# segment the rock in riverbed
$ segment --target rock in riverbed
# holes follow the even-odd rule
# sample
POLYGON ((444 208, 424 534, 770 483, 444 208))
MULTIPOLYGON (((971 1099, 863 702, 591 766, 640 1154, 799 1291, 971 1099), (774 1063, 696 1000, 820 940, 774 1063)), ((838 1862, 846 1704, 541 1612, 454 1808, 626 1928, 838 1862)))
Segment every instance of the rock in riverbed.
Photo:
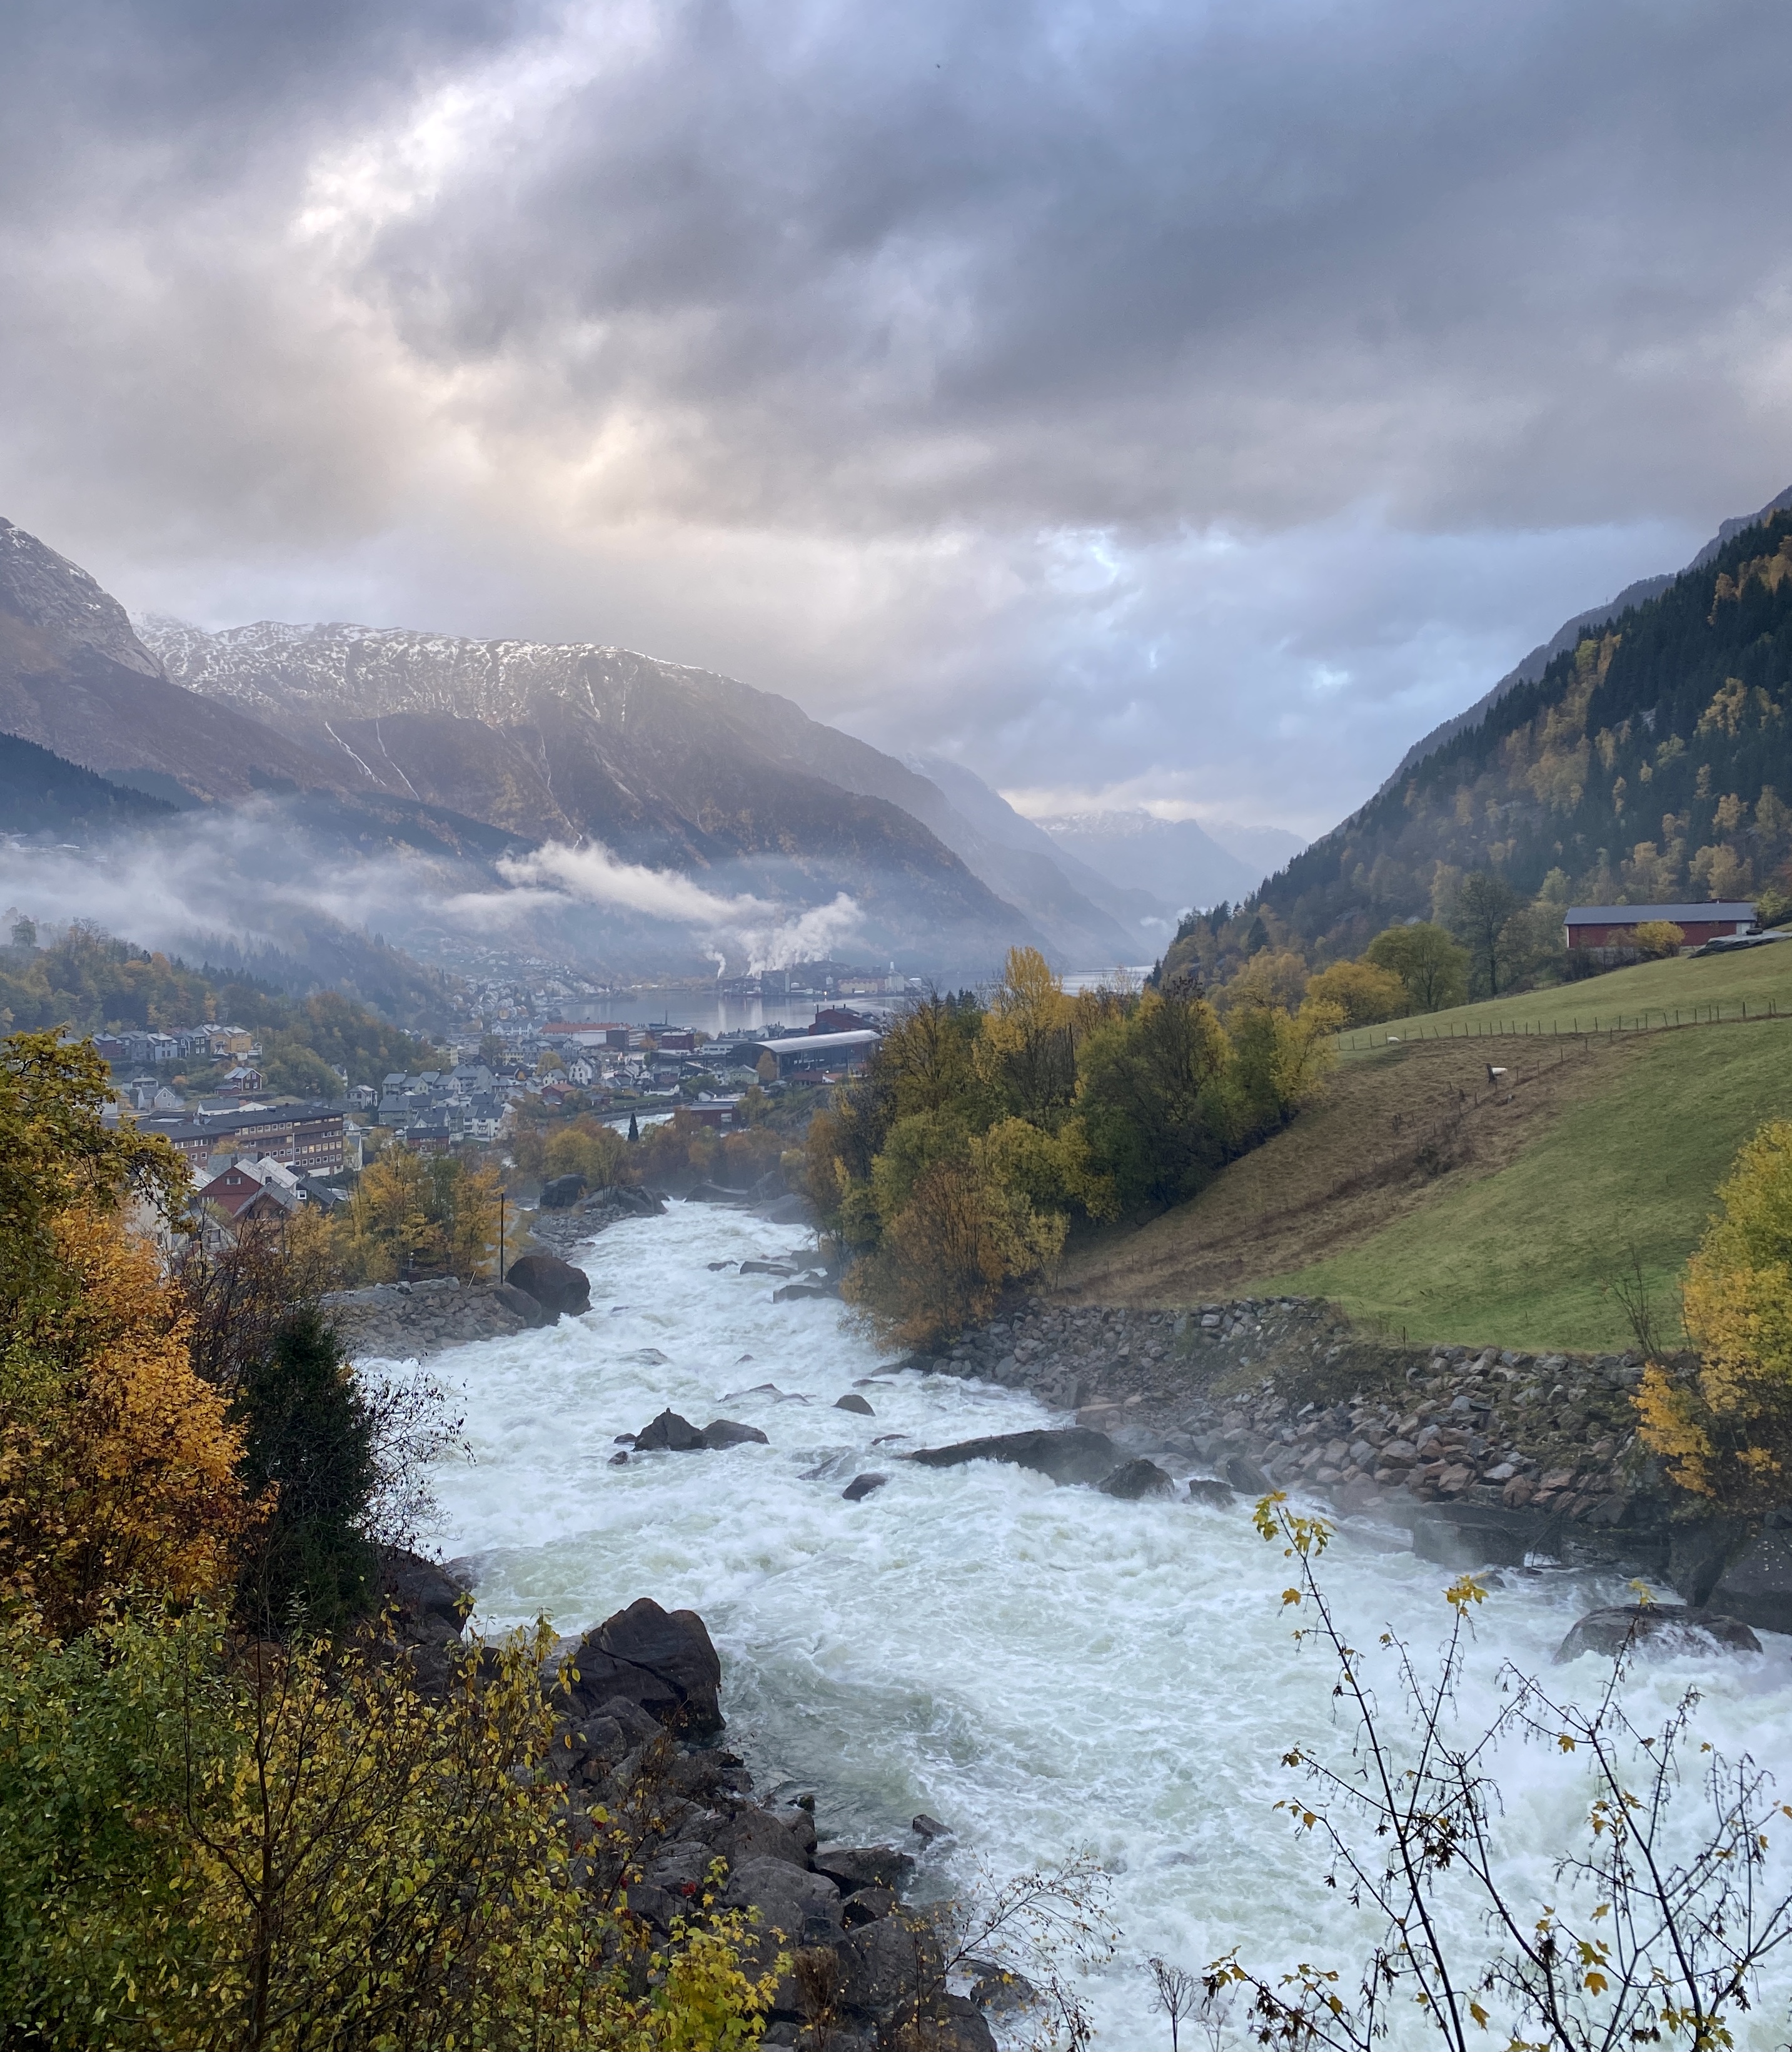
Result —
POLYGON ((577 1680, 564 1682, 557 1693, 593 1713, 616 1697, 636 1705, 664 1729, 697 1738, 713 1737, 725 1728, 719 1707, 720 1663, 702 1619, 693 1611, 667 1611, 650 1599, 643 1597, 583 1636, 565 1664, 577 1680))
POLYGON ((843 1499, 850 1502, 859 1502, 886 1485, 888 1477, 882 1473, 868 1472, 857 1476, 842 1493, 843 1499))
POLYGON ((1569 1630, 1554 1657, 1559 1665, 1590 1651, 1608 1659, 1627 1650, 1673 1655, 1687 1653, 1708 1655, 1713 1645, 1738 1652, 1762 1652, 1760 1643, 1749 1626, 1728 1616, 1687 1606, 1651 1604, 1606 1607, 1586 1614, 1569 1630))
POLYGON ((744 1443, 769 1444, 768 1436, 761 1429, 737 1421, 718 1418, 703 1427, 699 1437, 703 1446, 712 1450, 719 1450, 744 1443))
POLYGON ((635 1438, 635 1451, 640 1452, 659 1451, 692 1451, 706 1450, 707 1443, 703 1434, 685 1418, 668 1408, 660 1413, 635 1438))
POLYGON ((590 1309, 589 1282, 584 1271, 550 1255, 531 1254, 522 1256, 510 1266, 507 1279, 512 1286, 525 1292, 555 1316, 581 1314, 590 1309))
POLYGON ((1148 1459, 1137 1459, 1114 1469, 1098 1485, 1101 1493, 1123 1500, 1137 1501, 1149 1497, 1174 1494, 1174 1484, 1171 1477, 1148 1459))
POLYGON ((940 1447, 921 1450, 906 1457, 919 1465, 939 1468, 953 1467, 981 1459, 1004 1462, 1046 1474, 1055 1482, 1099 1482, 1118 1466, 1115 1446, 1105 1433, 1084 1427, 1038 1430, 981 1438, 940 1447))

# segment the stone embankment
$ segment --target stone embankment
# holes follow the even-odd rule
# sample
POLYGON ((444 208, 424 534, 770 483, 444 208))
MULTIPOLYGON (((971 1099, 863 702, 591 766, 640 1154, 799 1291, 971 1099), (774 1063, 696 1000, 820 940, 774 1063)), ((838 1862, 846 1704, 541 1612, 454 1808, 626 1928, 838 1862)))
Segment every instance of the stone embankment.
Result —
MULTIPOLYGON (((797 1791, 776 1802, 760 1799, 745 1762, 723 1742, 720 1662, 701 1617, 641 1599, 576 1639, 563 1640, 544 1671, 554 1729, 542 1773, 557 1784, 578 1855, 575 1871, 585 1888, 635 1920, 644 1953, 668 1941, 675 1920, 689 1914, 718 1882, 721 1904, 756 1917, 750 1964, 765 1972, 782 1952, 792 1962, 777 1983, 763 2044, 835 2052, 868 2052, 893 2043, 923 2042, 941 2052, 995 2052, 996 2042, 979 2003, 948 1985, 985 1967, 988 2000, 1011 2002, 1017 1988, 993 1961, 957 1962, 937 1913, 905 1908, 901 1895, 945 1826, 918 1817, 906 1846, 825 1840, 818 1827, 814 1796, 797 1791)), ((425 1690, 445 1690, 460 1645, 467 1594, 455 1571, 399 1556, 388 1566, 388 1584, 401 1604, 397 1635, 425 1690)))
POLYGON ((910 1364, 1029 1390, 1138 1455, 1201 1467, 1246 1494, 1277 1487, 1407 1528, 1421 1555, 1460 1567, 1540 1560, 1623 1567, 1668 1582, 1688 1600, 1770 1630, 1792 1631, 1792 1516, 1751 1525, 1719 1517, 1672 1489, 1637 1438, 1632 1394, 1641 1376, 1639 1357, 1411 1345, 1362 1333, 1324 1301, 1286 1298, 1210 1304, 1180 1311, 1052 1304, 1038 1298, 967 1337, 945 1357, 910 1364))
POLYGON ((352 1358, 422 1359, 452 1346, 513 1334, 540 1322, 539 1308, 522 1292, 491 1285, 463 1286, 453 1277, 414 1282, 380 1284, 327 1294, 322 1301, 325 1313, 352 1358))

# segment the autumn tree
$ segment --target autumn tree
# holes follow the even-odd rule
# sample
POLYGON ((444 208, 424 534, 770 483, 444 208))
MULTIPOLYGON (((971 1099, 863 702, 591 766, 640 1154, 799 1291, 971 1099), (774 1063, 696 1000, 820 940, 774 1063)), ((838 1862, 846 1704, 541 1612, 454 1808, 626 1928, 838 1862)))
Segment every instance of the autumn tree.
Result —
POLYGON ((1792 1122, 1777 1120, 1766 1123, 1744 1146, 1717 1195, 1721 1208, 1688 1264, 1682 1285, 1684 1322, 1695 1356, 1689 1364, 1649 1361, 1637 1399, 1643 1437, 1684 1487, 1731 1509, 1747 1512, 1783 1501, 1792 1471, 1792 1122))
POLYGON ((495 1171, 472 1169, 452 1155, 428 1157, 402 1145, 389 1148, 362 1173, 335 1239, 344 1274, 359 1282, 389 1281, 411 1275, 452 1275, 464 1281, 483 1273, 495 1261, 499 1219, 499 1181, 495 1171))
POLYGON ((1336 1007, 1346 1028, 1371 1024, 1403 1016, 1411 1007, 1406 985, 1398 973, 1370 960, 1339 961, 1314 976, 1306 986, 1309 997, 1336 1007))
POLYGON ((189 1312, 178 1291, 166 1279, 155 1248, 128 1228, 132 1209, 147 1220, 178 1213, 188 1184, 183 1166, 165 1141, 103 1123, 106 1071, 89 1044, 61 1046, 48 1033, 0 1042, 0 1605, 27 1612, 57 1635, 80 1630, 127 1586, 189 1598, 229 1581, 249 1514, 237 1470, 241 1445, 222 1394, 197 1375, 189 1351, 189 1312))
POLYGON ((1446 928, 1433 922, 1416 922, 1387 929, 1371 942, 1364 958, 1400 977, 1413 1012, 1429 1013, 1461 1003, 1467 995, 1469 954, 1446 928))

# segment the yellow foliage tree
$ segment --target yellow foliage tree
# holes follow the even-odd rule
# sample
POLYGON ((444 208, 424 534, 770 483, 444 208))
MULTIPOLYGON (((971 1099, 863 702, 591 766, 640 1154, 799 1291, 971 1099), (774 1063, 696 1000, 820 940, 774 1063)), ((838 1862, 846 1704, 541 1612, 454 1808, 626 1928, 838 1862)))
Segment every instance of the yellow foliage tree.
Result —
POLYGON ((1345 1027, 1357 1027, 1399 1017, 1409 1011, 1410 1002, 1405 982, 1393 969, 1367 960, 1340 961, 1313 976, 1307 985, 1307 998, 1336 1005, 1345 1027))
POLYGON ((70 1297, 34 1319, 8 1360, 4 1417, 0 1417, 0 1600, 28 1609, 56 1636, 86 1628, 112 1594, 131 1588, 185 1600, 229 1581, 248 1516, 237 1470, 242 1445, 222 1394, 196 1376, 188 1347, 190 1318, 162 1277, 154 1250, 128 1236, 114 1218, 72 1210, 57 1222, 57 1250, 74 1288, 70 1297))
POLYGON ((189 1186, 183 1166, 165 1142, 102 1124, 105 1071, 89 1044, 65 1048, 49 1034, 18 1036, 0 1044, 0 1602, 58 1637, 83 1629, 124 1588, 186 1599, 229 1580, 248 1515, 236 1469, 241 1447, 222 1395, 194 1372, 185 1301, 164 1276, 155 1251, 127 1232, 121 1214, 131 1197, 171 1212, 189 1186))
POLYGON ((483 1272, 495 1260, 498 1223, 499 1180, 494 1170, 473 1170, 451 1156, 427 1157, 405 1146, 390 1146, 362 1173, 344 1218, 334 1228, 342 1271, 350 1279, 362 1282, 391 1281, 406 1275, 450 1274, 466 1281, 483 1272))
POLYGON ((1673 922, 1662 920, 1641 922, 1635 930, 1635 941, 1639 951, 1646 957, 1659 959, 1675 956, 1684 943, 1684 930, 1673 922))
POLYGON ((1684 1319, 1696 1356, 1696 1365, 1680 1369, 1661 1361, 1646 1363, 1637 1402, 1642 1437, 1685 1488, 1738 1510, 1758 1508, 1782 1498, 1792 1473, 1792 1121, 1772 1121, 1747 1142, 1718 1195, 1723 1207, 1688 1263, 1683 1282, 1684 1319))

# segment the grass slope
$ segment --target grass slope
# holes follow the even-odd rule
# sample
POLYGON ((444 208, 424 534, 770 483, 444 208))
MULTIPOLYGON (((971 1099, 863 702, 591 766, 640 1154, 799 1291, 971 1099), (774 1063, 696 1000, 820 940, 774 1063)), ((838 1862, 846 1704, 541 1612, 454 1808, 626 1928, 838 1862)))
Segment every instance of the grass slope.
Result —
POLYGON ((1528 1349, 1617 1347, 1630 1344, 1630 1328, 1612 1286, 1635 1251, 1665 1326, 1677 1331, 1675 1283, 1712 1209, 1712 1193, 1743 1141, 1768 1117, 1792 1115, 1792 1019, 1664 1033, 1632 1042, 1590 1095, 1570 1106, 1510 1164, 1446 1191, 1340 1256, 1252 1282, 1249 1287, 1330 1296, 1359 1317, 1426 1341, 1493 1341, 1528 1349))
POLYGON ((1392 1036, 1404 1039, 1567 1034, 1652 1027, 1718 1015, 1725 1020, 1770 1011, 1792 1015, 1792 941, 1704 958, 1679 957, 1641 964, 1571 985, 1481 1002, 1342 1034, 1339 1047, 1346 1060, 1380 1051, 1392 1036))
POLYGON ((1231 1166, 1199 1197, 1137 1230, 1110 1229, 1073 1249, 1061 1279, 1066 1296, 1106 1302, 1181 1304, 1232 1295, 1293 1291, 1333 1297, 1357 1317, 1419 1339, 1558 1348, 1624 1346, 1630 1332, 1612 1286, 1635 1250, 1664 1323, 1676 1326, 1675 1284, 1736 1150, 1765 1118, 1792 1115, 1792 942, 1722 957, 1646 964, 1576 985, 1342 1036, 1342 1063, 1324 1101, 1266 1145, 1231 1166), (1673 1019, 1727 1022, 1612 1036, 1611 1025, 1673 1019), (1490 1088, 1489 1062, 1509 1072, 1490 1088))

